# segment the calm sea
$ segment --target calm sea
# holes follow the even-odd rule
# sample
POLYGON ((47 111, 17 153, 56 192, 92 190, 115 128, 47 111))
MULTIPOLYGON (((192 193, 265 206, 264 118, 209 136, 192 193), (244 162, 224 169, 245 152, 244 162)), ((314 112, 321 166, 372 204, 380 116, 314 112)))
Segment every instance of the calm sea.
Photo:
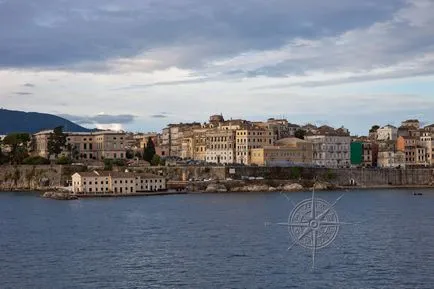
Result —
MULTIPOLYGON (((434 191, 420 190, 423 196, 413 196, 410 190, 347 191, 334 208, 341 222, 350 223, 341 226, 337 236, 331 245, 317 252, 314 266, 312 270, 312 251, 296 245, 289 250, 291 242, 287 227, 273 224, 286 221, 294 205, 280 193, 234 194, 196 194, 169 196, 93 199, 71 201, 58 201, 43 199, 29 193, 0 193, 0 288, 243 288, 412 288, 434 288, 434 191)), ((315 195, 332 204, 343 192, 326 192, 315 195)), ((309 198, 311 193, 289 194, 294 204, 309 198)))

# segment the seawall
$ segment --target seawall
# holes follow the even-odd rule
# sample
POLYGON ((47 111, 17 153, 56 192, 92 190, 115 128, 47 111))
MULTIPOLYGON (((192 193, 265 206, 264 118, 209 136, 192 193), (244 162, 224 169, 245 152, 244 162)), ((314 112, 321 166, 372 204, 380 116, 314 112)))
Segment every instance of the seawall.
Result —
MULTIPOLYGON (((147 172, 165 176, 168 180, 179 181, 186 181, 211 180, 215 181, 228 179, 237 180, 260 179, 300 183, 312 182, 314 180, 326 182, 338 186, 374 187, 405 186, 409 187, 428 186, 434 185, 434 170, 430 168, 416 169, 337 169, 315 168, 260 167, 246 166, 228 167, 218 166, 180 166, 178 167, 162 167, 128 168, 132 171, 147 172)), ((0 190, 45 190, 61 186, 66 186, 70 180, 72 174, 78 171, 84 171, 88 168, 77 166, 49 165, 34 166, 28 165, 15 166, 4 165, 0 167, 0 190)))

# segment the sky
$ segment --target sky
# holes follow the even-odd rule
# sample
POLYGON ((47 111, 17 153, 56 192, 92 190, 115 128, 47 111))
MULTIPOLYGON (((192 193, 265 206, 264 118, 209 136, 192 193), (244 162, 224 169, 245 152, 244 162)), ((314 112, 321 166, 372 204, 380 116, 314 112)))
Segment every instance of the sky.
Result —
POLYGON ((87 127, 122 129, 133 131, 159 131, 168 123, 207 121, 209 115, 222 113, 226 118, 244 118, 250 120, 285 117, 292 123, 311 123, 348 127, 353 134, 364 135, 373 124, 398 124, 404 119, 417 118, 426 124, 434 123, 434 0, 326 0, 163 0, 0 0, 0 108, 51 113, 65 117, 87 127))

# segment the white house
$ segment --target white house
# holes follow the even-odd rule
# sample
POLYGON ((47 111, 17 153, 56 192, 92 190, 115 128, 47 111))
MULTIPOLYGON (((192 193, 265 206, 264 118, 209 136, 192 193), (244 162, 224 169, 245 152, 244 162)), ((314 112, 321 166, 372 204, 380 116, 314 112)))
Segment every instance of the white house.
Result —
POLYGON ((80 172, 72 175, 72 191, 76 194, 95 194, 100 195, 121 194, 125 195, 151 191, 160 191, 166 189, 166 180, 164 177, 152 174, 138 174, 127 172, 102 172, 95 171, 91 172, 80 172))

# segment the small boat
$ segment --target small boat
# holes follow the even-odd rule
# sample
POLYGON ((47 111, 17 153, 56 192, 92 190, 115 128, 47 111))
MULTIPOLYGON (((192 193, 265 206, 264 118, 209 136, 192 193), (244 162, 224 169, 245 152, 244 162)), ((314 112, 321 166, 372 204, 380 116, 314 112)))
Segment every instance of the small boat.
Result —
POLYGON ((415 196, 417 196, 424 195, 420 192, 413 192, 414 197, 415 196))

